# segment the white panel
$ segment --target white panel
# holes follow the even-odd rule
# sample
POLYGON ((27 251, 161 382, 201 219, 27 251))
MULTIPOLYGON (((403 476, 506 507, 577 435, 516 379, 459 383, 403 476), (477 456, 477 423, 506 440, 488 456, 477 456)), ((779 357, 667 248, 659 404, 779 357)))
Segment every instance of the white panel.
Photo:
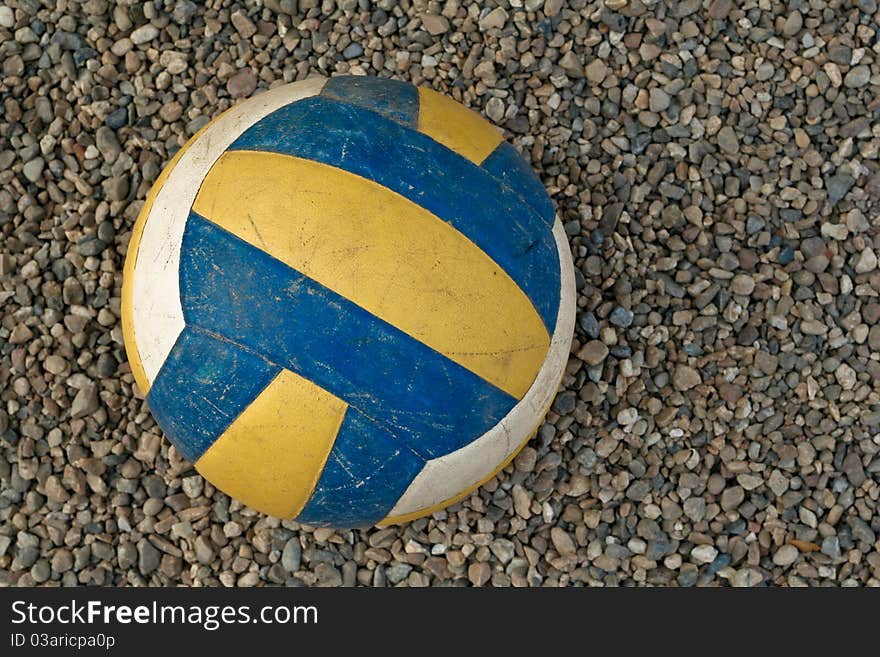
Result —
POLYGON ((547 358, 529 390, 502 421, 476 440, 452 453, 428 461, 389 513, 391 517, 408 514, 429 508, 453 497, 484 479, 516 450, 537 427, 557 392, 559 382, 567 364, 575 323, 576 295, 573 266, 568 242, 561 223, 557 220, 553 229, 559 255, 561 274, 560 307, 547 358))
POLYGON ((136 258, 132 299, 132 314, 135 340, 148 381, 152 384, 184 326, 184 321, 180 298, 179 279, 180 250, 187 217, 202 182, 210 169, 223 152, 249 127, 272 112, 298 100, 319 94, 326 82, 326 78, 315 78, 275 88, 239 104, 222 114, 194 144, 184 153, 158 194, 146 222, 136 258))

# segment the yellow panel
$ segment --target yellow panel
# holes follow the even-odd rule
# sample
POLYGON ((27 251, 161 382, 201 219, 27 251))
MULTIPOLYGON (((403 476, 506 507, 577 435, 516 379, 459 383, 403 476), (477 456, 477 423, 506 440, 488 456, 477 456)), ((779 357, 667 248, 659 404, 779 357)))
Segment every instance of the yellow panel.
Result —
POLYGON ((224 153, 205 179, 193 207, 196 212, 393 325, 519 399, 531 385, 549 349, 549 335, 529 299, 501 268, 465 236, 420 206, 371 181, 321 163, 278 154, 240 151, 224 153))
POLYGON ((293 519, 299 514, 311 495, 325 464, 346 411, 346 403, 307 380, 287 370, 282 370, 269 385, 196 462, 195 467, 209 481, 229 495, 262 512, 281 518, 293 519))
POLYGON ((475 112, 465 107, 451 98, 427 88, 419 87, 420 101, 418 123, 418 130, 475 163, 480 164, 502 142, 502 136, 496 128, 475 112))
POLYGON ((146 396, 149 390, 150 384, 142 364, 135 338, 135 329, 133 324, 132 311, 134 272, 141 238, 155 200, 170 174, 184 153, 223 113, 221 113, 196 132, 175 154, 154 182, 147 196, 133 228, 124 265, 121 304, 121 316, 124 344, 131 369, 136 383, 142 394, 146 396))

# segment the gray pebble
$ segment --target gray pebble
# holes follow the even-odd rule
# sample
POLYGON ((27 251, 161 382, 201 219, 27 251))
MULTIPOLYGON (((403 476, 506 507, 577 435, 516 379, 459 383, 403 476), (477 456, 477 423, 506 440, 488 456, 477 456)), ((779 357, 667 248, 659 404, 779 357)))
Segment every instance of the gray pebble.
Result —
POLYGON ((735 131, 729 126, 724 126, 719 132, 717 136, 718 145, 724 153, 734 155, 738 153, 740 148, 739 141, 735 131))
POLYGON ((790 13, 785 21, 783 28, 783 34, 788 37, 796 36, 801 30, 803 26, 803 16, 799 11, 795 10, 790 13))
POLYGON ((128 121, 128 113, 125 108, 119 108, 110 112, 105 119, 105 123, 108 128, 116 130, 123 127, 128 121))
POLYGON ((95 412, 98 408, 98 396, 97 387, 93 384, 87 384, 80 389, 75 396, 71 405, 71 415, 75 418, 80 418, 88 416, 95 412))
POLYGON ((23 174, 27 180, 33 183, 37 182, 40 179, 45 166, 45 162, 42 157, 36 157, 25 164, 22 169, 23 174))
POLYGON ((569 391, 566 391, 558 394, 553 404, 553 411, 561 415, 565 415, 570 413, 574 410, 576 403, 576 397, 574 393, 569 391))
POLYGON ((862 65, 853 68, 845 75, 843 82, 846 87, 851 88, 859 88, 868 84, 871 76, 871 72, 868 66, 862 65))
POLYGON ((137 543, 138 563, 138 568, 141 574, 148 575, 158 568, 161 560, 161 553, 146 539, 142 539, 137 543))
POLYGON ((359 57, 364 54, 363 48, 360 44, 356 43, 352 43, 344 49, 342 54, 345 59, 353 59, 359 57))
POLYGON ((849 191, 852 187, 855 181, 853 177, 844 173, 835 175, 825 178, 825 185, 827 190, 829 203, 833 206, 837 204, 849 191))
POLYGON ((669 107, 670 101, 670 97, 666 92, 659 88, 653 88, 650 90, 649 103, 649 107, 652 112, 663 112, 669 107))
POLYGON ((137 45, 142 45, 151 41, 157 37, 159 33, 158 29, 154 26, 150 24, 146 24, 134 30, 130 35, 131 42, 137 45))
POLYGON ((630 310, 617 306, 611 313, 609 317, 609 322, 618 327, 627 328, 632 325, 634 315, 630 310))
POLYGON ((281 564, 287 572, 292 573, 299 571, 301 566, 302 550, 298 539, 295 536, 287 541, 282 552, 281 559, 281 564))

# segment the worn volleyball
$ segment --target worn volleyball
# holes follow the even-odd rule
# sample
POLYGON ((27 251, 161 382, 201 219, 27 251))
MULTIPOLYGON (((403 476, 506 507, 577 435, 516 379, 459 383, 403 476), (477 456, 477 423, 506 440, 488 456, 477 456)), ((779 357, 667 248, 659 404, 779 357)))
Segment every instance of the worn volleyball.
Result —
POLYGON ((259 511, 313 525, 348 527, 401 522, 430 513, 461 499, 500 471, 536 431, 556 393, 568 358, 574 326, 575 292, 570 249, 547 193, 529 165, 490 123, 444 94, 395 81, 369 77, 333 77, 280 86, 232 107, 207 125, 180 149, 153 185, 134 228, 125 263, 122 312, 125 342, 132 373, 157 423, 180 454, 217 488, 259 511))

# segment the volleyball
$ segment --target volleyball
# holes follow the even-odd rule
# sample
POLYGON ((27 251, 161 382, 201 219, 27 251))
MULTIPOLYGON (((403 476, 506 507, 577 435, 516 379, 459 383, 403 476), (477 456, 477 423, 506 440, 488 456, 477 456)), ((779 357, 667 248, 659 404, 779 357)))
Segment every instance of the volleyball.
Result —
POLYGON ((384 78, 343 76, 281 85, 232 107, 204 127, 174 157, 154 183, 133 230, 125 264, 122 306, 124 338, 132 373, 155 420, 179 453, 217 488, 260 512, 313 525, 352 527, 398 523, 431 513, 459 500, 499 472, 536 431, 555 396, 568 359, 574 327, 575 289, 571 252, 548 195, 527 162, 495 127, 445 94, 384 78))

